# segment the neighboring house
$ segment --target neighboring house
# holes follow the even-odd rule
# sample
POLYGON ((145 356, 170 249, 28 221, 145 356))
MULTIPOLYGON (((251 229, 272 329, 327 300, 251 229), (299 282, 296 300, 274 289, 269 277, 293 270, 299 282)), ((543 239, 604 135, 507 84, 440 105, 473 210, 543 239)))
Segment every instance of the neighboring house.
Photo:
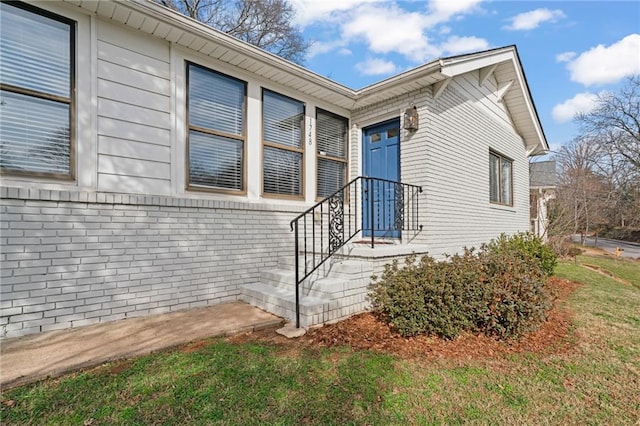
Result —
POLYGON ((548 237, 548 205, 551 199, 555 199, 556 195, 557 179, 556 164, 555 160, 546 161, 532 162, 529 169, 530 177, 530 204, 531 232, 546 241, 548 237))
POLYGON ((345 317, 364 308, 370 275, 391 259, 410 252, 455 253, 465 246, 478 246, 503 232, 510 233, 529 229, 528 158, 548 149, 515 46, 437 60, 356 91, 146 0, 119 1, 69 1, 1 4, 1 73, 0 148, 2 223, 1 334, 10 337, 244 299, 290 318, 295 240, 289 221, 354 178, 365 175, 416 186, 360 179, 300 219, 297 240, 303 269, 338 250, 301 288, 302 326, 345 317), (371 248, 358 242, 372 235, 385 243, 371 248))

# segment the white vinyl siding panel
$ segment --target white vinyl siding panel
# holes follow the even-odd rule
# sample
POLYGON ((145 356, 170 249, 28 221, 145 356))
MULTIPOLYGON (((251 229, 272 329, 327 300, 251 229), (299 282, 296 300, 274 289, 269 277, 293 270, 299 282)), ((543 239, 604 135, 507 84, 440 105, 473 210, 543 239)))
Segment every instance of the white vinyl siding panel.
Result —
POLYGON ((143 160, 148 160, 163 163, 165 163, 170 154, 170 147, 137 141, 126 140, 105 136, 100 136, 101 154, 118 157, 143 160))
POLYGON ((165 195, 171 194, 171 118, 169 49, 167 43, 141 34, 121 26, 98 20, 98 102, 97 106, 98 150, 98 190, 165 195))

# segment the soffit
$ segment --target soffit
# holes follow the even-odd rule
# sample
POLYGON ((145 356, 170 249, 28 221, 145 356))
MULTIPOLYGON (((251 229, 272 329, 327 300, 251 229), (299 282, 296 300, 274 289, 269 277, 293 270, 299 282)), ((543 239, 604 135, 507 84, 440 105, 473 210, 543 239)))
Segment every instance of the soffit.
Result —
POLYGON ((100 0, 63 0, 97 15, 102 18, 116 22, 195 51, 207 56, 268 80, 345 109, 351 110, 355 99, 355 91, 350 89, 302 67, 256 47, 238 40, 199 22, 147 0, 130 0, 123 2, 100 0))
POLYGON ((440 81, 483 68, 495 66, 494 73, 500 87, 513 81, 503 97, 503 101, 511 115, 516 130, 524 140, 528 150, 533 154, 543 153, 548 147, 540 122, 528 89, 517 52, 514 46, 436 60, 359 90, 353 90, 307 69, 256 47, 238 40, 199 22, 163 7, 150 0, 130 0, 123 2, 100 0, 63 0, 106 19, 114 21, 205 55, 327 103, 351 111, 368 107, 378 103, 422 89, 440 81))

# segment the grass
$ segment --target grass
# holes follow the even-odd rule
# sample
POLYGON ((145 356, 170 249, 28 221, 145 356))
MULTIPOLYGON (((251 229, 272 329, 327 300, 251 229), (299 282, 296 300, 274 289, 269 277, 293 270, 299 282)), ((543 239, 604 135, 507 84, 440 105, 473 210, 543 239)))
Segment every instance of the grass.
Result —
MULTIPOLYGON (((116 363, 2 392, 1 424, 279 424, 464 424, 635 424, 640 418, 640 289, 620 283, 569 262, 559 262, 557 276, 584 283, 566 302, 574 313, 573 345, 570 350, 547 354, 522 353, 475 360, 421 359, 409 360, 378 353, 340 348, 326 349, 277 345, 263 342, 233 343, 225 339, 215 339, 185 348, 116 363)), ((615 274, 629 274, 626 279, 630 281, 639 274, 640 263, 601 265, 615 274)), ((586 257, 582 262, 595 264, 596 260, 586 257)))
POLYGON ((576 258, 580 263, 594 265, 598 266, 613 273, 618 277, 626 281, 639 288, 640 288, 640 262, 629 259, 620 257, 602 256, 589 256, 581 255, 576 258))

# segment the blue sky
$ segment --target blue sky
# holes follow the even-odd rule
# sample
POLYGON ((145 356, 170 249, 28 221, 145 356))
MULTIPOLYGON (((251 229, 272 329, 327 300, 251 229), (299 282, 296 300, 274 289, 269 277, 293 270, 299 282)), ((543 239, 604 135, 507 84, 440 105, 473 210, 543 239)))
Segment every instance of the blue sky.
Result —
POLYGON ((437 58, 513 44, 517 45, 530 88, 548 141, 553 151, 577 135, 578 130, 572 118, 575 113, 592 109, 598 93, 618 90, 627 75, 640 74, 640 1, 494 1, 460 0, 403 1, 349 0, 291 0, 297 11, 297 22, 307 39, 314 41, 304 66, 351 88, 358 89, 437 58))

